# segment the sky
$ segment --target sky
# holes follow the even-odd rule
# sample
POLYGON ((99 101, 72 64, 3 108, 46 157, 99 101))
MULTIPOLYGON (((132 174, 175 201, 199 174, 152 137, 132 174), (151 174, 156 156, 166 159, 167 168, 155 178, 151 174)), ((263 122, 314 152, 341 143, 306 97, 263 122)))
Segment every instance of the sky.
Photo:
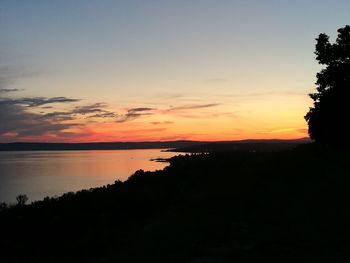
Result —
POLYGON ((128 141, 201 140, 207 141, 253 139, 291 139, 307 137, 307 126, 304 116, 313 102, 307 95, 315 90, 316 73, 322 68, 316 62, 314 53, 316 38, 320 33, 327 33, 334 42, 337 29, 350 23, 349 15, 350 1, 297 0, 293 1, 281 0, 126 0, 122 1, 96 0, 0 0, 0 142, 27 141, 58 142, 128 141))

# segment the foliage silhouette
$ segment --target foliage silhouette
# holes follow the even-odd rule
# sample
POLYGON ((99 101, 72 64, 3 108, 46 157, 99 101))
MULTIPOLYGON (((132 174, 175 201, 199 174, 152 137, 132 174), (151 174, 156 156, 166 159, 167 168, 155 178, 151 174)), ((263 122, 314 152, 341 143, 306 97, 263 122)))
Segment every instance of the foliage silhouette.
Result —
POLYGON ((28 199, 27 195, 22 194, 24 195, 19 195, 16 197, 17 205, 21 206, 27 204, 25 203, 29 200, 28 199))
POLYGON ((338 35, 334 44, 329 43, 329 36, 323 33, 317 38, 316 49, 316 59, 320 64, 326 66, 317 75, 316 92, 309 95, 314 100, 314 104, 306 115, 305 118, 308 124, 310 138, 319 143, 337 144, 344 143, 347 139, 349 133, 347 120, 349 119, 350 109, 348 105, 350 96, 350 26, 348 25, 343 28, 338 29, 338 35))
POLYGON ((7 209, 8 207, 8 206, 5 202, 1 202, 0 205, 0 212, 7 209))

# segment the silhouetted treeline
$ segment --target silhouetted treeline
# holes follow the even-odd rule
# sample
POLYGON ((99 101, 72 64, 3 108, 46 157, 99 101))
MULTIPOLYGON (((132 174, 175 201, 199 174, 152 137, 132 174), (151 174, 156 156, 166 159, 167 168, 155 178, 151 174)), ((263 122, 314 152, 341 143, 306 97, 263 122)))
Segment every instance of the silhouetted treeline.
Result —
POLYGON ((181 147, 190 146, 203 143, 202 142, 192 141, 162 141, 160 142, 106 142, 84 143, 45 143, 33 142, 35 143, 25 142, 0 143, 0 151, 28 151, 63 150, 107 150, 130 149, 165 149, 181 147))
POLYGON ((269 140, 271 139, 263 140, 247 140, 237 141, 215 142, 197 144, 181 147, 176 148, 168 151, 180 152, 195 153, 221 152, 232 152, 234 151, 239 152, 243 151, 258 152, 270 152, 286 150, 290 150, 297 147, 298 145, 310 142, 312 141, 308 138, 300 138, 302 139, 288 140, 269 140))
POLYGON ((23 205, 1 211, 0 216, 1 233, 0 238, 1 262, 175 262, 350 262, 350 214, 349 203, 350 199, 349 154, 347 150, 309 144, 300 146, 293 150, 278 152, 223 152, 172 157, 169 166, 162 171, 150 172, 138 171, 125 182, 118 181, 108 186, 66 194, 58 198, 49 198, 31 205, 23 205))
POLYGON ((204 145, 205 147, 208 145, 217 145, 221 144, 228 145, 240 145, 252 143, 253 144, 260 144, 266 145, 270 144, 275 145, 279 143, 284 144, 296 144, 305 142, 308 139, 300 139, 298 140, 253 140, 233 141, 217 142, 185 141, 170 141, 148 142, 106 142, 84 143, 38 143, 22 142, 4 143, 0 143, 0 151, 32 151, 55 150, 117 150, 122 149, 126 150, 131 149, 172 149, 185 148, 195 146, 204 145))

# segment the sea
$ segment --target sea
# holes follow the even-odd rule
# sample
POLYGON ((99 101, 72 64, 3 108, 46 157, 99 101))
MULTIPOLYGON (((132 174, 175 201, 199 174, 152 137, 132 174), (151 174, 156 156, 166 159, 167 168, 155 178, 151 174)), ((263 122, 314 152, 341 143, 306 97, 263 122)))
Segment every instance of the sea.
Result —
POLYGON ((0 152, 0 202, 12 204, 16 203, 16 196, 24 194, 29 198, 28 203, 35 201, 41 200, 46 197, 52 197, 59 196, 67 192, 74 192, 84 189, 88 189, 114 183, 117 180, 124 181, 137 170, 141 169, 151 171, 162 169, 169 164, 165 162, 159 162, 152 160, 158 158, 162 159, 171 157, 177 154, 159 149, 143 149, 141 150, 100 150, 78 151, 18 151, 0 152))

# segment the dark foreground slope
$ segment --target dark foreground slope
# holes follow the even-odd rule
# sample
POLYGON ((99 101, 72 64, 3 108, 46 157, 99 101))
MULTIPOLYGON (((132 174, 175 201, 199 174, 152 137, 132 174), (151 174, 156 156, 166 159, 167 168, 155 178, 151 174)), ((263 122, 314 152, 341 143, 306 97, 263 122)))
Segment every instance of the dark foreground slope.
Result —
POLYGON ((346 151, 321 148, 308 145, 292 151, 263 153, 235 152, 172 158, 170 167, 158 172, 137 172, 125 183, 118 182, 107 187, 65 195, 57 199, 49 199, 29 206, 17 207, 3 211, 0 215, 1 233, 0 238, 1 262, 204 262, 350 262, 350 176, 349 155, 346 151))

